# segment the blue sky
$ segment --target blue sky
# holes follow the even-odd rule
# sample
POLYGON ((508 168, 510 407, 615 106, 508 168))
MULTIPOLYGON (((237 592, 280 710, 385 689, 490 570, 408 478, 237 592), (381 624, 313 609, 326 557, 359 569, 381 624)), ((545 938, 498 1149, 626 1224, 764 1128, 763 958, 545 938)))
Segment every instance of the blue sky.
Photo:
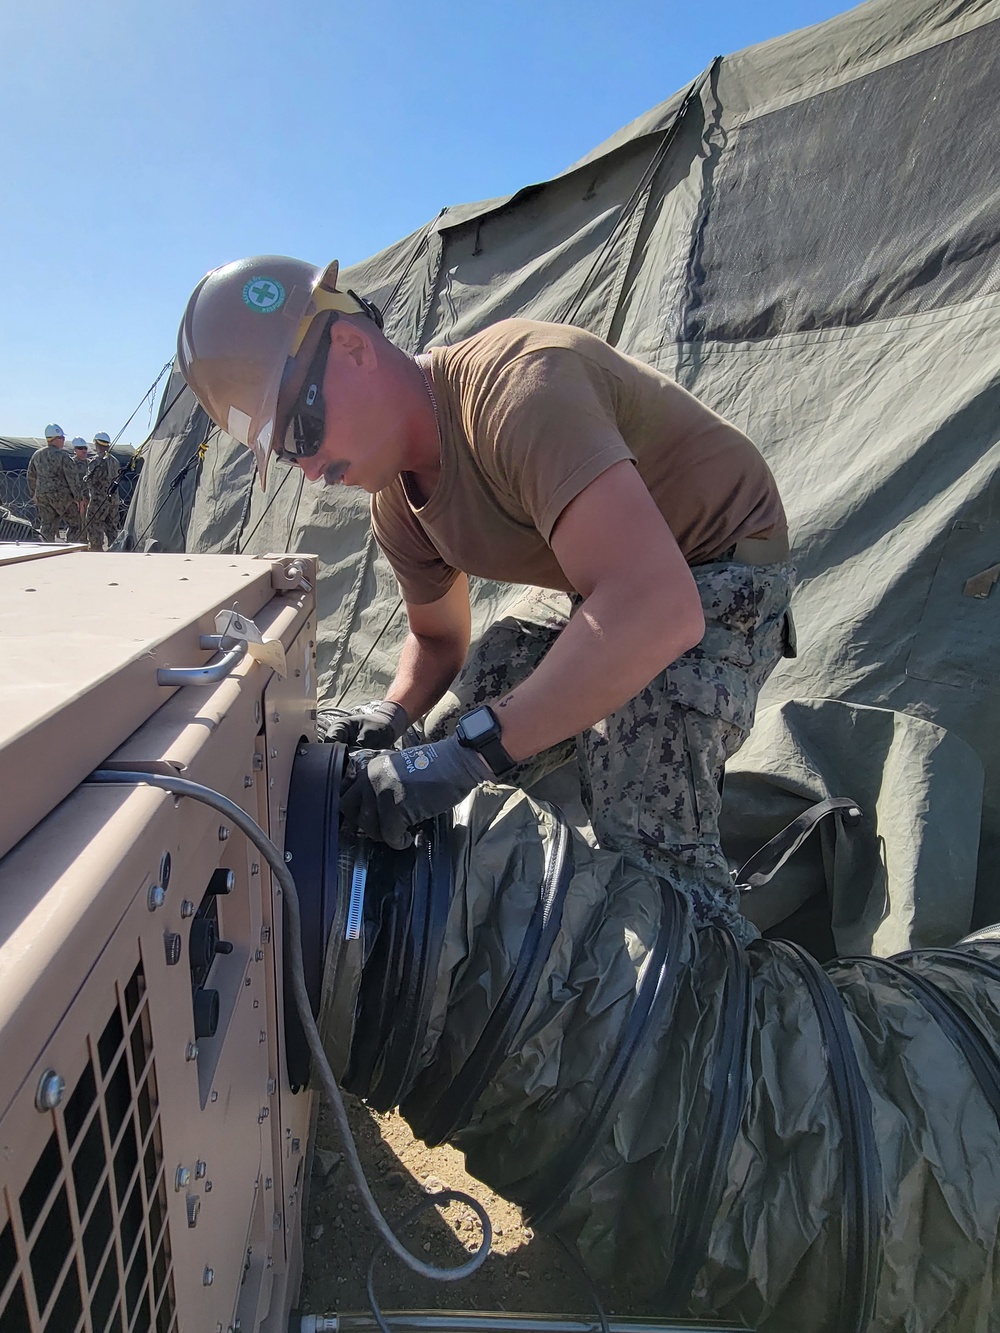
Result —
MULTIPOLYGON (((505 0, 455 0, 335 2, 331 0, 86 0, 12 1, 0 10, 0 158, 3 303, 0 330, 0 435, 40 435, 47 421, 58 420, 70 434, 117 433, 173 350, 176 328, 188 294, 205 270, 250 253, 288 253, 316 262, 354 263, 420 226, 443 207, 503 194, 561 171, 636 116, 670 96, 718 55, 818 21, 850 7, 836 0, 716 0, 712 7, 674 0, 505 0)), ((139 444, 150 422, 144 409, 123 437, 139 444)))

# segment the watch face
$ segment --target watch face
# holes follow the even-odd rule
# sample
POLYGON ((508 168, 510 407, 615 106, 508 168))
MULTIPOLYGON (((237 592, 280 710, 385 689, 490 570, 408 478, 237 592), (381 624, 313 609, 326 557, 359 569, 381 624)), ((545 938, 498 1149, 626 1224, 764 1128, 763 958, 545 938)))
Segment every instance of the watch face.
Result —
POLYGON ((467 740, 474 742, 496 731, 496 723, 491 713, 487 707, 483 706, 475 709, 463 716, 460 720, 462 731, 467 740))

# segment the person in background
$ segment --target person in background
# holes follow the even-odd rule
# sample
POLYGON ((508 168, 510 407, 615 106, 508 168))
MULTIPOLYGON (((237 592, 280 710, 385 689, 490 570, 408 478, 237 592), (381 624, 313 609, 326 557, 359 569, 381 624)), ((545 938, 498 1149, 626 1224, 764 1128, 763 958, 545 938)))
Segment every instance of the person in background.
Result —
POLYGON ((81 518, 85 502, 77 468, 72 458, 64 452, 65 436, 62 427, 54 423, 45 427, 46 445, 35 451, 28 463, 26 478, 29 492, 38 513, 42 541, 52 541, 57 539, 60 528, 81 518))
MULTIPOLYGON (((77 472, 82 496, 86 499, 86 476, 90 461, 87 441, 82 437, 74 437, 72 441, 73 459, 77 472)), ((87 524, 86 507, 74 514, 67 526, 67 540, 71 542, 81 542, 85 540, 87 524)))
POLYGON ((119 504, 117 487, 121 469, 119 463, 110 452, 111 444, 109 435, 104 431, 94 435, 95 456, 90 463, 86 475, 86 491, 88 498, 87 518, 88 524, 89 549, 99 551, 104 549, 106 539, 109 548, 117 535, 119 528, 119 504))

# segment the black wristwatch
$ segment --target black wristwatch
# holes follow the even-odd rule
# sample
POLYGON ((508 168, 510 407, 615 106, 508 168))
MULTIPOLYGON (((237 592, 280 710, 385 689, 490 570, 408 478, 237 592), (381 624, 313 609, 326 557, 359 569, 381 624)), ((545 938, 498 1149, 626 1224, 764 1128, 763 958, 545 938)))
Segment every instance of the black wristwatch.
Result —
POLYGON ((482 756, 496 776, 502 776, 515 767, 515 762, 504 749, 501 740, 501 727, 492 709, 486 704, 468 712, 459 719, 456 726, 456 738, 461 746, 475 750, 482 756))

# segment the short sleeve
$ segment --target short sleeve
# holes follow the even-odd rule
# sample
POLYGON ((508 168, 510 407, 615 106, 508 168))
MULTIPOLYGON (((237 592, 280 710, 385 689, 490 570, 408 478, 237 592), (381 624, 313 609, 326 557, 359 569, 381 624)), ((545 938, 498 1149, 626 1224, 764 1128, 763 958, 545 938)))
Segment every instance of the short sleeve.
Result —
POLYGON ((606 370, 573 349, 548 347, 520 357, 506 367, 483 403, 476 428, 477 452, 481 467, 491 482, 525 513, 547 544, 563 509, 591 483, 620 460, 636 461, 616 425, 615 398, 619 385, 606 370))
POLYGON ((407 501, 401 478, 396 478, 390 485, 371 497, 372 527, 377 543, 391 565, 404 601, 411 605, 429 604, 444 597, 460 573, 444 560, 420 524, 407 501))

